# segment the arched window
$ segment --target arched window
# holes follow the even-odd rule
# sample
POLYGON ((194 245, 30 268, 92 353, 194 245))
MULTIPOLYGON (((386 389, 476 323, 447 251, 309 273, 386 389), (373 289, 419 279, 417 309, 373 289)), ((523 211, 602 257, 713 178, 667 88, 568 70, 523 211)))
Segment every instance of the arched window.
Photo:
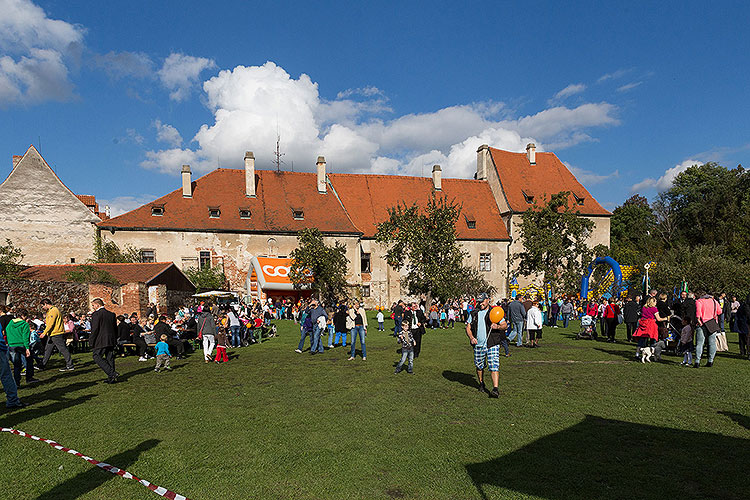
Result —
POLYGON ((276 256, 278 253, 278 247, 277 242, 275 238, 269 238, 267 242, 268 246, 268 255, 271 256, 276 256))

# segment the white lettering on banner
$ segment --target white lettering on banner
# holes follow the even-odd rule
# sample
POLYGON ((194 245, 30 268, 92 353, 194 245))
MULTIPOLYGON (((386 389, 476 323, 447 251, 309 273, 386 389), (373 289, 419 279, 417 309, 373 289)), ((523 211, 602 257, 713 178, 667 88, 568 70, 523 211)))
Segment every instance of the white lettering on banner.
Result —
POLYGON ((291 268, 287 266, 281 266, 265 265, 261 267, 262 272, 268 276, 272 276, 287 277, 291 268))

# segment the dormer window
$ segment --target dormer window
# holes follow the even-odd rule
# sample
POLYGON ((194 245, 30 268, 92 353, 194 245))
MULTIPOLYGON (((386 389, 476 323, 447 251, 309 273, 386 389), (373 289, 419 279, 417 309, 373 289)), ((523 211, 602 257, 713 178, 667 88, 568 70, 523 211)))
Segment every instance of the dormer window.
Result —
POLYGON ((534 200, 534 196, 532 195, 527 194, 525 191, 522 191, 522 193, 524 197, 527 204, 533 204, 534 200))
POLYGON ((212 218, 220 218, 221 212, 219 208, 217 207, 210 207, 209 210, 209 217, 212 218))
POLYGON ((152 206, 151 209, 151 215, 154 216, 163 216, 164 214, 164 207, 165 206, 162 205, 158 206, 152 206))
POLYGON ((573 195, 575 199, 577 204, 582 206, 583 204, 584 206, 585 198, 586 197, 578 196, 577 194, 573 193, 573 195))
POLYGON ((251 210, 249 209, 241 209, 243 208, 239 209, 239 214, 241 219, 250 219, 251 217, 251 210))
POLYGON ((476 229, 476 217, 470 214, 466 214, 464 215, 468 229, 476 229))
POLYGON ((293 216, 294 220, 304 220, 304 213, 302 209, 293 209, 293 216))

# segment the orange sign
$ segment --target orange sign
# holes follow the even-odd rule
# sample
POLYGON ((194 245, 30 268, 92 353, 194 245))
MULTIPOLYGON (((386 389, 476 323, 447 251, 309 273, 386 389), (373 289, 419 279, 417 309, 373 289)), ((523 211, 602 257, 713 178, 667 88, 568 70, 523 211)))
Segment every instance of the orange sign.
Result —
POLYGON ((254 257, 251 262, 254 271, 261 289, 268 290, 294 290, 294 286, 289 278, 289 274, 293 260, 289 258, 254 257))

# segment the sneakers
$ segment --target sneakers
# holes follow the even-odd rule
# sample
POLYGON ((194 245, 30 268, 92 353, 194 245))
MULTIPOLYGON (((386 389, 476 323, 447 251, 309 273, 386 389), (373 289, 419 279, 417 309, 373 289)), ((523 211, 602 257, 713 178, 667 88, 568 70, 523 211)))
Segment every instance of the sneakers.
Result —
POLYGON ((154 372, 159 373, 160 371, 157 367, 156 369, 155 367, 154 372))
POLYGON ((363 357, 362 360, 365 361, 368 359, 365 357, 363 357))
POLYGON ((394 374, 399 374, 402 370, 403 369, 399 367, 395 369, 394 374))
POLYGON ((712 361, 708 361, 710 362, 707 362, 705 366, 707 367, 711 367, 713 366, 713 362, 712 361))
POLYGON ((301 349, 295 349, 296 354, 297 353, 300 353, 301 355, 302 351, 301 349))
POLYGON ((498 387, 494 387, 490 393, 489 392, 489 397, 492 398, 499 398, 499 392, 498 387))
POLYGON ((67 367, 59 369, 60 372, 67 372, 74 371, 74 368, 72 367, 67 367))
POLYGON ((699 368, 700 366, 699 362, 695 362, 693 366, 695 368, 699 368))
POLYGON ((414 373, 413 369, 407 369, 407 373, 410 374, 414 374, 414 373))
POLYGON ((482 393, 486 393, 488 392, 484 383, 480 383, 479 387, 478 388, 478 392, 482 393))
POLYGON ((354 357, 350 356, 348 359, 348 361, 351 361, 355 359, 354 357))

